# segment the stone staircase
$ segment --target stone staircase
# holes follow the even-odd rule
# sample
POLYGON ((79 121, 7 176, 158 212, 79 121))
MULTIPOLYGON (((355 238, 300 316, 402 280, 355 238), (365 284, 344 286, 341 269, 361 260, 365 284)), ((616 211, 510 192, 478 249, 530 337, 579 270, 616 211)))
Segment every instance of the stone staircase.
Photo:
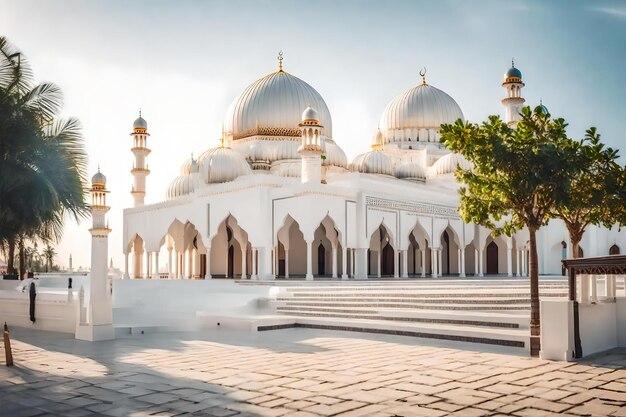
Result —
MULTIPOLYGON (((294 319, 291 325, 259 326, 258 330, 271 330, 276 328, 297 327, 343 330, 421 337, 435 339, 503 346, 529 351, 529 333, 530 293, 528 281, 519 279, 499 280, 436 280, 386 283, 374 282, 322 283, 279 286, 272 304, 277 314, 294 319)), ((540 294, 542 298, 567 296, 567 281, 560 279, 549 280, 545 279, 540 282, 540 294)))

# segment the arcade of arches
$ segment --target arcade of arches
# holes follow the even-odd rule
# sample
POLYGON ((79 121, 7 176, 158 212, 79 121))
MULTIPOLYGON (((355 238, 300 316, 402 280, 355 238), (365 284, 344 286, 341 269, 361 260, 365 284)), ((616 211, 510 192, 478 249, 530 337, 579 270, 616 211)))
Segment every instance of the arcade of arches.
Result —
MULTIPOLYGON (((259 248, 252 246, 247 233, 238 223, 234 216, 229 215, 219 225, 208 246, 194 225, 189 222, 173 221, 156 247, 149 247, 141 236, 135 235, 127 245, 125 259, 125 278, 153 279, 161 278, 180 279, 230 278, 245 279, 256 279, 259 272, 259 248)), ((418 223, 410 233, 406 250, 399 249, 395 238, 383 223, 371 234, 367 256, 367 275, 371 278, 396 277, 481 276, 485 275, 526 276, 528 272, 528 256, 526 248, 510 248, 502 238, 488 237, 481 250, 477 249, 474 242, 462 247, 454 230, 448 226, 441 234, 435 246, 418 223)), ((274 276, 281 279, 324 277, 346 279, 355 275, 356 249, 342 246, 342 238, 332 218, 328 216, 322 220, 312 235, 305 237, 297 221, 288 215, 277 233, 275 244, 271 254, 271 269, 274 276)), ((609 248, 609 255, 619 254, 621 249, 615 244, 609 248)), ((563 254, 568 246, 563 242, 563 254)))

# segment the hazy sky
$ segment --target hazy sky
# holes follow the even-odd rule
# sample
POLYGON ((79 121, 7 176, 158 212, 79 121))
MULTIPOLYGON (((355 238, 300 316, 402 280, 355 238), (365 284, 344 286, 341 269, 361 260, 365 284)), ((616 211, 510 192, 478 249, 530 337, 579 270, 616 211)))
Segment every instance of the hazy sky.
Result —
MULTIPOLYGON (((324 97, 333 117, 333 137, 350 158, 368 149, 382 111, 391 99, 420 82, 419 69, 427 66, 427 81, 454 97, 468 120, 480 122, 490 114, 503 114, 501 80, 513 56, 526 84, 523 94, 528 104, 537 105, 540 97, 554 116, 563 116, 570 124, 570 136, 580 137, 589 126, 597 126, 607 144, 624 149, 626 45, 626 1, 338 1, 69 1, 0 0, 0 31, 27 55, 38 79, 59 83, 65 94, 64 114, 78 117, 83 123, 92 176, 99 165, 108 179, 111 233, 109 251, 117 266, 122 267, 122 209, 131 206, 131 127, 140 107, 151 132, 147 202, 163 201, 166 186, 178 173, 184 158, 217 145, 226 108, 249 83, 277 69, 276 52, 284 50, 284 69, 309 83, 324 97)), ((89 222, 68 225, 55 262, 66 266, 70 251, 76 266, 89 264, 90 248, 89 222)))

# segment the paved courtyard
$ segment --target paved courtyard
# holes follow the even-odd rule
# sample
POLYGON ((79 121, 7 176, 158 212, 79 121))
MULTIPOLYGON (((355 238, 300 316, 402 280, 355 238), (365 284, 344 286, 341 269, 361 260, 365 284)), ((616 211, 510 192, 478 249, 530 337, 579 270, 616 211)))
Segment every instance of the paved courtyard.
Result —
POLYGON ((11 333, 16 367, 8 368, 3 365, 4 350, 0 362, 0 415, 5 416, 172 416, 176 415, 213 416, 479 416, 626 416, 626 350, 616 351, 579 363, 552 362, 491 352, 452 348, 419 339, 300 329, 291 329, 253 334, 220 332, 201 336, 189 333, 145 334, 94 344, 74 340, 57 333, 40 333, 14 328, 11 333))

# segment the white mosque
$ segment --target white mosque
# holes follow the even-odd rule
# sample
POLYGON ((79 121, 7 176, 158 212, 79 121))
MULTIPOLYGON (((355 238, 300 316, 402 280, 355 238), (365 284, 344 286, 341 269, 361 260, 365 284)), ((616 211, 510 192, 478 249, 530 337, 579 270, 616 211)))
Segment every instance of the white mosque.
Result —
MULTIPOLYGON (((383 112, 369 152, 357 156, 350 164, 333 136, 331 114, 321 95, 304 81, 283 70, 280 56, 278 70, 253 82, 234 100, 226 114, 220 145, 182 163, 180 175, 166 188, 164 202, 144 204, 148 166, 148 124, 141 116, 133 122, 132 149, 135 159, 132 170, 134 207, 124 210, 123 248, 125 255, 124 278, 147 279, 163 278, 180 279, 235 278, 261 280, 327 277, 341 279, 396 278, 487 275, 524 276, 528 272, 527 233, 522 231, 513 236, 492 237, 490 229, 462 221, 458 213, 458 186, 453 173, 457 167, 470 168, 470 163, 460 155, 451 153, 440 143, 439 127, 465 117, 460 107, 450 95, 428 83, 422 71, 422 82, 392 99, 383 112), (159 260, 160 252, 168 258, 159 260)), ((561 259, 567 256, 568 235, 561 221, 552 221, 538 233, 540 274, 562 274, 561 259)), ((626 234, 617 229, 589 227, 581 244, 585 256, 613 254, 626 247, 626 234)), ((506 121, 515 125, 524 102, 522 74, 513 64, 503 76, 506 96, 503 100, 506 121)))

